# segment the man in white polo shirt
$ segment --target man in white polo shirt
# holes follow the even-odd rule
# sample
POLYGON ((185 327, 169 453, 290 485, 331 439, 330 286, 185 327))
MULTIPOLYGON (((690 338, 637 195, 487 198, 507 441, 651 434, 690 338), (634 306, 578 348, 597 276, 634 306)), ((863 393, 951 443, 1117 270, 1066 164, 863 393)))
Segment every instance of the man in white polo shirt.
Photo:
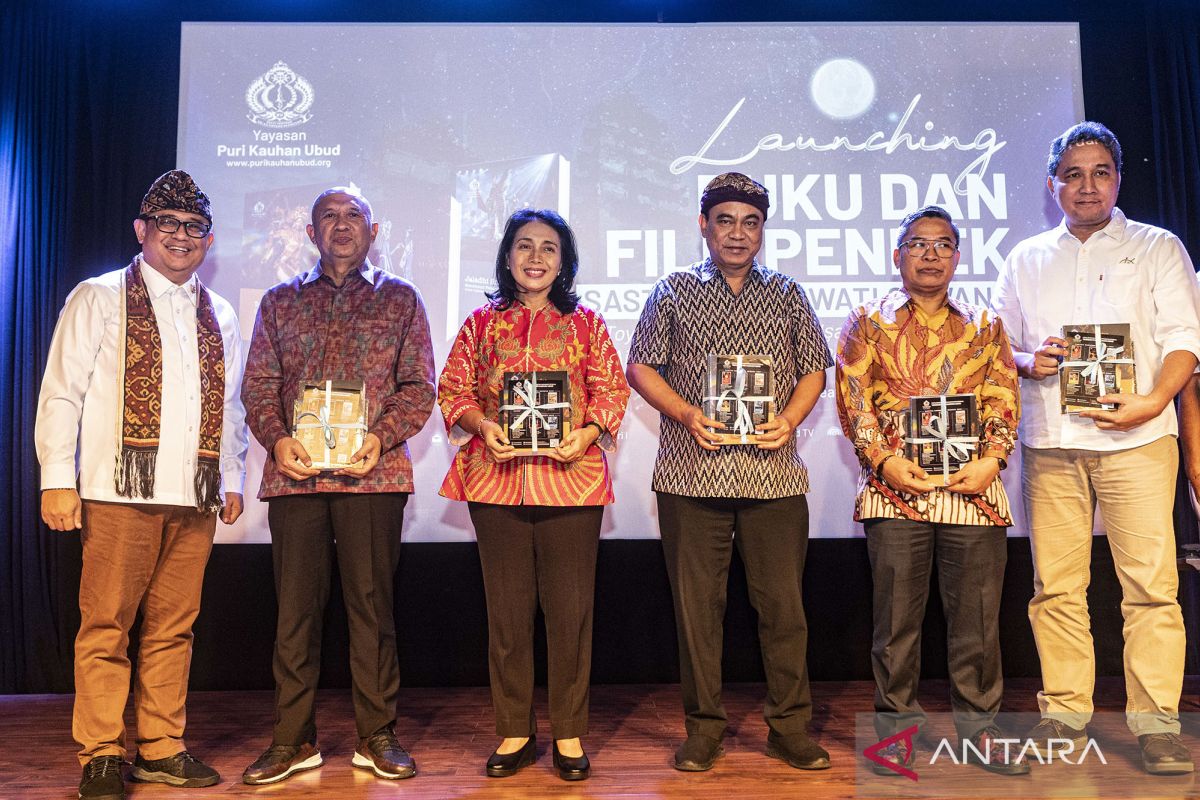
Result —
POLYGON ((1057 227, 1017 244, 1001 271, 993 302, 1010 336, 1021 380, 1023 492, 1034 558, 1035 592, 1028 611, 1041 661, 1043 686, 1038 696, 1042 719, 1030 735, 1048 747, 1053 738, 1083 745, 1093 708, 1095 662, 1087 604, 1094 508, 1098 502, 1123 592, 1127 725, 1140 741, 1144 769, 1156 775, 1192 772, 1192 758, 1179 737, 1178 705, 1181 692, 1186 637, 1177 595, 1178 582, 1172 514, 1178 458, 1176 416, 1171 402, 1195 370, 1200 354, 1200 325, 1194 269, 1179 239, 1166 230, 1128 220, 1117 206, 1122 154, 1116 137, 1103 125, 1086 121, 1067 130, 1051 144, 1046 185, 1065 217, 1057 227), (1109 394, 1105 400, 1116 408, 1067 415, 1061 412, 1058 371, 1066 352, 1063 325, 1127 323, 1134 346, 1137 393, 1109 394))

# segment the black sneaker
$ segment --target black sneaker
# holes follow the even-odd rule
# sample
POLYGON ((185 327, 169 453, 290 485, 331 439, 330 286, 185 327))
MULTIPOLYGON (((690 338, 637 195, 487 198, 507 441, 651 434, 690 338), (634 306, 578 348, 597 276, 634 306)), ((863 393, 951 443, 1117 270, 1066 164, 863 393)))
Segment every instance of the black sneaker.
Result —
POLYGON ((80 800, 124 800, 125 796, 123 779, 121 773, 121 759, 116 756, 99 756, 92 759, 84 766, 78 793, 80 800))
POLYGON ((140 754, 136 757, 131 777, 135 781, 151 783, 162 783, 177 787, 190 788, 197 788, 215 785, 221 780, 217 772, 194 757, 185 750, 166 758, 154 760, 144 760, 140 754))

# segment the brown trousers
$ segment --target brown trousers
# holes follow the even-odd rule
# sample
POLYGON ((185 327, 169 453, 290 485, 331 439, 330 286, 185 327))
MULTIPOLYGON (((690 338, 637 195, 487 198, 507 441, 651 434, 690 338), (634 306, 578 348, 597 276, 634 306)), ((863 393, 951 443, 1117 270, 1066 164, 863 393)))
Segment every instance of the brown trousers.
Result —
POLYGON ((802 584, 808 539, 808 505, 804 495, 765 500, 694 497, 657 492, 658 517, 663 549, 674 602, 680 663, 680 678, 687 734, 701 734, 720 740, 725 734, 728 717, 721 701, 724 624, 729 566, 736 546, 743 561, 751 603, 758 615, 758 634, 767 686, 764 716, 771 731, 780 736, 806 732, 813 711, 807 666, 807 627, 802 598, 802 584))
POLYGON ((498 735, 513 738, 531 736, 537 731, 533 710, 534 668, 534 632, 537 608, 542 607, 545 621, 548 666, 547 673, 550 725, 554 739, 571 739, 587 734, 595 569, 604 506, 565 507, 485 504, 470 502, 469 511, 477 536, 488 613, 490 682, 498 735))
POLYGON ((75 698, 72 736, 82 746, 78 754, 81 765, 102 754, 127 758, 123 715, 130 687, 129 633, 140 607, 142 620, 134 698, 138 752, 148 760, 165 758, 184 750, 185 707, 192 646, 192 625, 198 613, 204 572, 213 541, 217 515, 182 506, 112 503, 83 500, 83 559, 79 598, 81 623, 75 646, 75 698))
POLYGON ((346 608, 354 711, 358 736, 362 739, 395 722, 400 681, 397 648, 394 601, 395 575, 399 563, 403 517, 409 493, 326 493, 271 497, 268 510, 278 611, 273 667, 276 684, 276 707, 272 744, 296 746, 317 741, 315 702, 320 670, 324 614, 331 590, 332 572, 335 562, 340 575, 343 600, 346 608))

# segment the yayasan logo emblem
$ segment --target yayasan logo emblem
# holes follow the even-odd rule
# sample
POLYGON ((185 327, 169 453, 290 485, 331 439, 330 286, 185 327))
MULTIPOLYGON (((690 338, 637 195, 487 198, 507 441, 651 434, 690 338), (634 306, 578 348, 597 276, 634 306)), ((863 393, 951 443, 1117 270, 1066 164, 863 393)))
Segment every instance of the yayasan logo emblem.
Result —
POLYGON ((247 118, 254 123, 265 127, 282 128, 300 125, 311 119, 310 111, 314 98, 314 90, 310 83, 298 75, 283 62, 279 60, 268 71, 254 80, 247 89, 245 98, 250 111, 247 118))

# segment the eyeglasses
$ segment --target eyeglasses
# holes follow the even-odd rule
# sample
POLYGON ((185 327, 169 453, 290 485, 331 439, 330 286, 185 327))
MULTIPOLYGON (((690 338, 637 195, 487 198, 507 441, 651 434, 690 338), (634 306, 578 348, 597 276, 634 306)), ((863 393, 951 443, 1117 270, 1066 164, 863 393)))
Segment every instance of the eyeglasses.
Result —
POLYGON ((906 247, 912 255, 919 257, 924 256, 931 247, 938 258, 949 258, 958 250, 957 246, 949 242, 938 240, 934 241, 922 239, 912 239, 907 241, 900 243, 899 247, 906 247))
POLYGON ((201 239, 208 235, 211 231, 211 225, 199 222, 184 222, 175 217, 166 215, 143 215, 141 219, 153 221, 158 230, 165 233, 176 233, 182 225, 187 236, 192 238, 201 239))

